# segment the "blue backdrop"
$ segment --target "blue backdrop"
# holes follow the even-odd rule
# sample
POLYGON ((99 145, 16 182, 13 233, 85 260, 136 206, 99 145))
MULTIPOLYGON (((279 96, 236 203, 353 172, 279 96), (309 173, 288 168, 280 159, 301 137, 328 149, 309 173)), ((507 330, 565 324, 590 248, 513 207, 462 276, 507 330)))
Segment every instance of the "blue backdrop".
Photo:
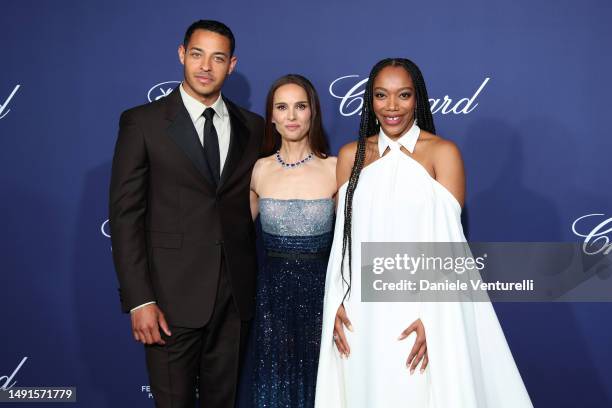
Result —
MULTIPOLYGON (((363 83, 372 65, 382 57, 404 56, 420 65, 427 83, 439 134, 456 142, 464 155, 468 185, 465 227, 471 241, 581 241, 594 226, 612 217, 610 116, 612 4, 609 0, 516 0, 503 2, 438 0, 434 2, 313 0, 308 2, 194 1, 8 1, 0 5, 1 42, 0 47, 0 161, 2 233, 0 237, 1 264, 0 305, 2 326, 0 352, 0 387, 8 376, 20 386, 77 386, 79 407, 150 407, 143 349, 132 339, 128 317, 120 313, 107 224, 107 197, 111 160, 121 111, 162 95, 183 77, 176 50, 189 23, 199 18, 221 19, 233 29, 237 39, 238 72, 229 79, 224 94, 246 107, 262 114, 268 85, 283 73, 298 72, 311 79, 320 93, 325 127, 335 154, 341 145, 356 138, 363 83), (576 218, 593 214, 574 225, 576 218)), ((612 333, 609 303, 496 304, 498 315, 535 407, 612 407, 612 333)))

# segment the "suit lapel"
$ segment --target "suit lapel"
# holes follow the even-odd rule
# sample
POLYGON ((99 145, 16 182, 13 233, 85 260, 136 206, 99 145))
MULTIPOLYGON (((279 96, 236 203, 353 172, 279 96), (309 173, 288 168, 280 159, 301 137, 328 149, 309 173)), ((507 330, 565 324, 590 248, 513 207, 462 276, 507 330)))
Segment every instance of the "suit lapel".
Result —
POLYGON ((179 146, 205 180, 209 187, 214 190, 214 183, 211 175, 205 160, 204 153, 200 140, 189 115, 181 100, 180 93, 177 87, 172 93, 165 98, 167 101, 167 118, 170 122, 167 131, 172 140, 179 146))
POLYGON ((248 129, 244 123, 244 119, 237 106, 227 99, 223 98, 229 112, 231 128, 230 139, 230 144, 228 154, 222 171, 219 185, 219 189, 221 189, 239 165, 242 156, 248 142, 249 134, 248 129))

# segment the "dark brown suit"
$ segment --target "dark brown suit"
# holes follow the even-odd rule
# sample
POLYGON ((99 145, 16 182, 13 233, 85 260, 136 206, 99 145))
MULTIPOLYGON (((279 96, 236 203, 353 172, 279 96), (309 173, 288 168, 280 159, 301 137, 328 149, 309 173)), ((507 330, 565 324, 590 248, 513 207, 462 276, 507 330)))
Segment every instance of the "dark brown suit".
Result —
MULTIPOLYGON (((189 364, 201 357, 205 366, 206 354, 216 346, 209 341, 220 334, 209 332, 225 325, 227 318, 223 313, 235 314, 237 319, 246 321, 253 316, 256 273, 256 257, 254 231, 249 205, 249 187, 252 168, 258 156, 264 125, 262 118, 224 99, 230 115, 231 130, 229 150, 218 187, 209 172, 198 136, 177 88, 168 96, 155 102, 125 111, 121 116, 119 133, 113 162, 110 192, 110 224, 115 265, 120 285, 120 297, 123 311, 128 312, 134 307, 154 300, 164 313, 173 331, 169 344, 181 353, 193 348, 191 343, 180 342, 183 331, 200 336, 200 354, 189 356, 189 364)), ((161 391, 155 395, 155 364, 148 355, 160 351, 160 356, 168 351, 160 346, 147 346, 149 372, 157 403, 164 398, 161 391)), ((199 371, 193 375, 216 377, 199 371)), ((218 378, 219 382, 232 381, 227 378, 218 378)), ((244 330, 236 335, 243 338, 244 330)), ((220 350, 226 354, 233 354, 227 350, 220 350)), ((226 336, 237 337, 228 332, 226 336)))

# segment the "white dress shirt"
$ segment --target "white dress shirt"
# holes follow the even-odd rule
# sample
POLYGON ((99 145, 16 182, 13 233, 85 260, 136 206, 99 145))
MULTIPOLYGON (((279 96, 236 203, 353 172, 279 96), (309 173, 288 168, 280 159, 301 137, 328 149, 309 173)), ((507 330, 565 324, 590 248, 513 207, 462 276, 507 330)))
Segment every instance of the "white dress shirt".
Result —
POLYGON ((231 127, 229 113, 221 95, 218 98, 211 106, 207 106, 191 96, 185 91, 182 83, 179 88, 182 100, 187 110, 197 132, 202 145, 204 144, 203 139, 204 124, 206 120, 203 115, 204 111, 209 107, 214 109, 215 113, 213 117, 213 122, 218 136, 220 157, 220 174, 221 174, 229 151, 231 127))
MULTIPOLYGON (((220 175, 222 173, 229 149, 231 129, 229 113, 221 95, 218 98, 210 107, 214 109, 215 113, 213 117, 213 122, 218 136, 220 157, 220 175)), ((207 120, 203 117, 204 110, 210 108, 194 98, 185 91, 182 82, 179 89, 182 100, 187 110, 197 132, 201 144, 204 145, 203 136, 205 121, 207 120)), ((150 304, 156 304, 154 300, 135 307, 129 312, 131 312, 150 304)))

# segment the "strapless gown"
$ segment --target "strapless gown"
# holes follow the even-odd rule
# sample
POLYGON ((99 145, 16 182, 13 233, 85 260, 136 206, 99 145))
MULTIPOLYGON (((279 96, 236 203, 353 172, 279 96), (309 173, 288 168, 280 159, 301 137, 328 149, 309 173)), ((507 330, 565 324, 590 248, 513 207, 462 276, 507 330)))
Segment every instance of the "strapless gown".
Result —
POLYGON ((259 205, 265 254, 264 265, 258 276, 256 315, 253 323, 254 339, 252 394, 253 407, 282 407, 309 408, 314 406, 315 389, 320 345, 325 276, 333 234, 334 204, 333 199, 303 200, 287 200, 260 198, 259 205))

